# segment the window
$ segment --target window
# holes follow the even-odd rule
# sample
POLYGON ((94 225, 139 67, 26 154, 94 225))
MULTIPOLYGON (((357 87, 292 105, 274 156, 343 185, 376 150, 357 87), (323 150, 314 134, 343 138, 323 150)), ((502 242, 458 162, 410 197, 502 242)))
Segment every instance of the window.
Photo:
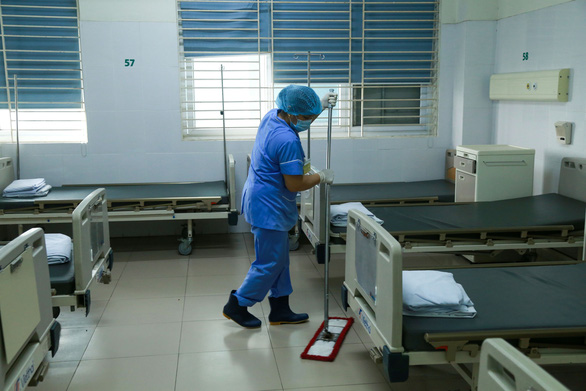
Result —
POLYGON ((16 142, 18 137, 18 142, 87 142, 86 118, 83 96, 83 89, 79 35, 78 5, 76 0, 1 0, 0 8, 0 142, 16 142))
MULTIPOLYGON (((252 138, 263 115, 274 106, 274 99, 279 90, 289 84, 310 84, 320 96, 332 88, 340 95, 333 116, 334 137, 372 137, 397 134, 414 136, 435 134, 437 123, 437 65, 438 1, 347 0, 227 1, 178 1, 178 17, 181 52, 182 86, 182 114, 183 134, 185 139, 219 138, 224 130, 229 139, 252 138)), ((325 136, 327 119, 322 115, 312 126, 312 136, 325 136)))

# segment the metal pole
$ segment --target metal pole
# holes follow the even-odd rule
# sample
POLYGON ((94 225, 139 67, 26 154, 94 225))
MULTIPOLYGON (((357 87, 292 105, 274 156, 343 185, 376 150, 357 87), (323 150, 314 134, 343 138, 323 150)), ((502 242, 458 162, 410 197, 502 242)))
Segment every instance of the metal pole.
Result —
MULTIPOLYGON (((307 84, 309 88, 311 84, 311 53, 309 50, 307 53, 307 84)), ((311 137, 311 127, 309 127, 307 131, 308 140, 307 143, 307 153, 308 159, 311 159, 311 141, 310 143, 311 137)))
MULTIPOLYGON (((329 247, 330 215, 330 197, 329 193, 330 189, 330 185, 325 182, 325 233, 326 231, 325 240, 325 259, 324 266, 325 264, 324 277, 324 332, 329 333, 328 329, 329 325, 329 263, 330 251, 329 247)), ((328 105, 328 117, 327 138, 326 161, 326 169, 330 169, 332 122, 332 116, 333 108, 330 102, 328 105)), ((334 92, 334 90, 330 88, 330 92, 334 92)))
POLYGON ((224 97, 224 83, 223 72, 225 66, 221 65, 221 90, 222 110, 221 110, 223 129, 223 139, 224 157, 224 161, 225 179, 228 187, 229 181, 229 177, 227 163, 227 155, 226 132, 225 120, 224 97))
POLYGON ((14 78, 14 88, 15 110, 15 119, 16 141, 16 179, 20 179, 20 155, 19 134, 19 130, 18 107, 18 95, 17 76, 15 73, 14 78))

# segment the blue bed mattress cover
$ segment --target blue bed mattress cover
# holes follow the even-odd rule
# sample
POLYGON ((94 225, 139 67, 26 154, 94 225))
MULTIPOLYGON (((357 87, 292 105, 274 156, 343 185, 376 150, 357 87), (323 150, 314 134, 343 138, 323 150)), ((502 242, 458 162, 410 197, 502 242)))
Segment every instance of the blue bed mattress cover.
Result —
POLYGON ((332 203, 357 202, 379 202, 389 200, 405 200, 421 198, 436 198, 440 202, 454 202, 455 185, 447 180, 430 180, 426 181, 404 182, 376 183, 352 184, 333 184, 330 193, 330 199, 332 203))
MULTIPOLYGON (((585 222, 586 203, 554 193, 504 200, 469 203, 470 204, 459 203, 440 205, 394 206, 383 207, 371 206, 367 208, 384 221, 383 227, 392 234, 421 233, 443 233, 478 230, 503 229, 518 229, 530 227, 572 225, 577 230, 582 230, 585 222)), ((338 233, 346 232, 346 227, 337 227, 332 226, 331 231, 338 233)))
POLYGON ((100 187, 105 189, 108 202, 113 205, 120 203, 133 201, 158 202, 169 200, 177 200, 181 202, 190 202, 207 197, 220 197, 219 205, 230 203, 225 181, 215 181, 213 182, 179 183, 128 184, 114 185, 70 186, 54 187, 47 196, 28 198, 12 198, 0 197, 0 209, 11 209, 33 207, 40 203, 58 205, 81 201, 94 190, 100 187))
POLYGON ((462 285, 473 302, 477 311, 476 317, 472 319, 430 318, 403 316, 403 345, 407 351, 427 351, 435 349, 424 340, 425 333, 444 333, 476 331, 512 330, 535 329, 560 329, 586 326, 586 262, 574 265, 532 266, 481 268, 447 269, 441 271, 452 272, 455 280, 462 285))

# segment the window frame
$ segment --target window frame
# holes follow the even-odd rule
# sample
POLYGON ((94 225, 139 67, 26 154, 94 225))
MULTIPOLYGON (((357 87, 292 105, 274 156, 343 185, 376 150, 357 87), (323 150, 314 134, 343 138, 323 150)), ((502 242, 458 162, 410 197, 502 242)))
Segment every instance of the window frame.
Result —
POLYGON ((67 1, 57 0, 40 5, 32 1, 17 2, 5 1, 0 5, 0 57, 0 71, 2 75, 0 88, 3 92, 0 104, 0 142, 11 143, 87 143, 87 122, 84 97, 83 72, 81 56, 79 0, 67 1))
MULTIPOLYGON (((183 28, 183 3, 197 3, 193 0, 177 0, 180 53, 182 71, 187 57, 193 55, 205 56, 205 52, 189 52, 183 44, 209 40, 241 42, 243 52, 255 46, 249 43, 255 35, 257 55, 270 55, 272 68, 273 85, 259 85, 259 94, 266 98, 258 100, 260 105, 272 104, 281 87, 291 83, 306 84, 317 90, 335 89, 339 94, 338 105, 334 110, 333 137, 354 138, 410 136, 433 136, 437 134, 437 105, 439 21, 439 1, 392 2, 387 0, 309 1, 300 2, 275 0, 231 1, 228 12, 238 16, 238 4, 248 4, 256 13, 256 27, 251 29, 251 24, 231 29, 232 33, 227 32, 230 21, 222 20, 212 27, 202 27, 198 36, 186 36, 185 32, 191 33, 197 29, 197 18, 190 19, 190 28, 183 28), (421 91, 419 102, 419 124, 390 124, 372 125, 368 124, 352 125, 355 104, 363 105, 362 99, 355 99, 351 91, 356 88, 369 89, 378 86, 399 87, 407 83, 418 85, 421 91), (305 3, 317 6, 316 15, 324 18, 324 7, 337 3, 338 7, 334 12, 347 15, 345 19, 329 20, 339 28, 337 34, 348 34, 346 38, 337 36, 333 42, 348 41, 347 66, 339 56, 313 52, 291 51, 289 43, 297 33, 299 39, 311 43, 315 36, 322 34, 324 30, 319 28, 307 28, 298 17, 301 8, 305 3), (421 11, 427 29, 408 28, 379 28, 380 20, 376 19, 380 13, 376 7, 389 6, 395 3, 433 6, 433 11, 421 11), (431 40, 429 51, 417 51, 412 60, 398 59, 385 69, 384 61, 375 58, 392 54, 368 49, 369 44, 380 47, 381 42, 408 42, 407 38, 415 40, 422 39, 431 40), (383 36, 391 30, 398 30, 402 35, 413 29, 414 36, 403 39, 383 36), (360 12, 361 36, 356 35, 356 12, 360 12), (433 38, 425 38, 418 30, 432 31, 433 38), (417 76, 419 71, 428 72, 428 76, 417 76), (294 31, 292 24, 286 24, 292 21, 300 28, 294 31), (361 73, 358 81, 355 75, 357 67, 361 73), (418 78, 423 79, 421 83, 412 83, 418 78), (263 13, 271 15, 262 20, 263 13), (389 75, 381 80, 381 73, 389 75), (426 63, 431 63, 428 69, 424 67, 426 63), (353 60, 357 56, 361 57, 359 61, 353 60), (345 22, 348 28, 341 28, 345 22), (286 16, 279 19, 278 14, 286 16)), ((221 128, 215 137, 211 133, 198 134, 197 126, 191 126, 187 133, 185 124, 186 116, 183 98, 188 87, 183 75, 181 79, 182 99, 182 134, 184 140, 221 139, 221 128)), ((326 137, 326 120, 323 114, 312 126, 312 137, 326 137)), ((257 129, 236 135, 225 121, 227 139, 253 139, 257 129)), ((224 98, 224 107, 218 102, 218 113, 230 114, 230 102, 224 98)), ((395 24, 405 22, 412 25, 417 21, 396 17, 395 24)), ((225 5, 226 1, 204 1, 209 8, 214 3, 225 5)), ((225 96, 230 95, 231 86, 224 85, 225 96)), ((399 11, 389 10, 389 15, 404 15, 399 11)), ((225 64, 224 73, 230 73, 229 64, 225 64)), ((223 17, 209 9, 209 13, 219 18, 223 17)), ((254 17, 246 19, 254 25, 254 17)), ((207 50, 213 51, 213 45, 209 45, 207 50)), ((196 15, 199 11, 194 11, 189 15, 196 15)), ((202 23, 209 21, 201 19, 202 23)))

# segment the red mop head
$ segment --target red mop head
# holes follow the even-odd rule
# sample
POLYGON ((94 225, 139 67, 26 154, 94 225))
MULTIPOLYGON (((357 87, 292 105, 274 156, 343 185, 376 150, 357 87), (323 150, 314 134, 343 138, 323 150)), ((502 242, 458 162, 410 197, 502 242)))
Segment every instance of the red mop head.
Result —
POLYGON ((353 318, 331 317, 328 320, 328 332, 324 332, 324 321, 321 325, 310 342, 301 355, 301 359, 306 359, 331 362, 335 359, 343 341, 354 320, 353 318))

